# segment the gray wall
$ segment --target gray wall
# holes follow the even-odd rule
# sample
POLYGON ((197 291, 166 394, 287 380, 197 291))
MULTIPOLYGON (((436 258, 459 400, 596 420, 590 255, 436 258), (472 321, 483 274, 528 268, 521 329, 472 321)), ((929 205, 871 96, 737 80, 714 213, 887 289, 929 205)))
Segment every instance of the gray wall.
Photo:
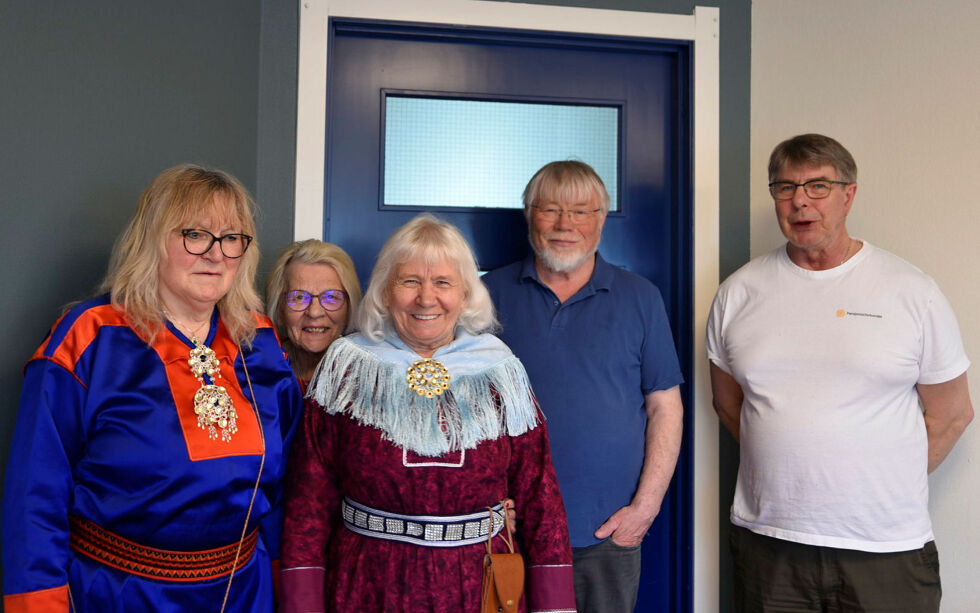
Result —
MULTIPOLYGON (((125 0, 47 1, 5 0, 0 5, 0 223, 0 258, 3 274, 0 374, 0 468, 5 466, 18 404, 22 367, 66 302, 90 295, 103 275, 112 243, 133 210, 141 190, 161 170, 186 160, 216 166, 235 174, 254 194, 259 205, 259 238, 263 252, 262 273, 267 271, 276 253, 291 239, 293 217, 295 98, 298 34, 298 2, 291 0, 175 0, 142 3, 125 0)), ((750 0, 703 0, 697 4, 721 7, 721 270, 724 277, 749 258, 749 134, 750 0)), ((696 2, 679 0, 535 0, 542 4, 689 14, 696 2)), ((737 453, 733 442, 723 436, 720 522, 726 527, 737 453)), ((13 464, 26 469, 31 458, 16 458, 13 464)), ((723 585, 720 597, 727 607, 729 585, 723 585)), ((722 577, 729 576, 724 548, 722 577)))
MULTIPOLYGON (((67 302, 92 294, 104 273, 112 243, 130 215, 144 186, 161 170, 188 160, 229 170, 259 197, 263 265, 291 238, 297 23, 297 3, 250 0, 169 0, 165 2, 133 2, 129 0, 46 0, 4 0, 0 5, 0 240, 2 274, 0 356, 0 463, 5 468, 18 403, 23 365, 67 302)), ((11 463, 19 469, 29 469, 31 458, 17 458, 11 463)))

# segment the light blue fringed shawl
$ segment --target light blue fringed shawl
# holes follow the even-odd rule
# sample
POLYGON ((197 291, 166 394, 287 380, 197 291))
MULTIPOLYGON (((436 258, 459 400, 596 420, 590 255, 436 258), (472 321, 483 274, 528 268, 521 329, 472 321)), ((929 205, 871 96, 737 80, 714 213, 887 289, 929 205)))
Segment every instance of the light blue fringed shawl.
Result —
POLYGON ((440 396, 427 398, 410 389, 405 377, 409 367, 421 358, 392 332, 378 343, 358 334, 334 340, 314 374, 308 394, 330 414, 343 413, 362 424, 380 429, 384 439, 420 455, 433 457, 475 447, 482 441, 495 439, 505 434, 515 436, 532 429, 540 422, 524 367, 502 341, 490 334, 475 336, 459 330, 454 341, 438 349, 432 357, 447 368, 451 378, 449 390, 440 396))

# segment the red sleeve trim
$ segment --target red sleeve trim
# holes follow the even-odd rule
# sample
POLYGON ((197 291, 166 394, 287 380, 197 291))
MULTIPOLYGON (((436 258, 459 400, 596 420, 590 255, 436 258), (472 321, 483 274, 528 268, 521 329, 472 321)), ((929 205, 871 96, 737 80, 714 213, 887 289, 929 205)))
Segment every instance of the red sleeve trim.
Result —
POLYGON ((69 611, 69 604, 68 585, 53 588, 4 596, 4 610, 8 613, 57 613, 69 611))

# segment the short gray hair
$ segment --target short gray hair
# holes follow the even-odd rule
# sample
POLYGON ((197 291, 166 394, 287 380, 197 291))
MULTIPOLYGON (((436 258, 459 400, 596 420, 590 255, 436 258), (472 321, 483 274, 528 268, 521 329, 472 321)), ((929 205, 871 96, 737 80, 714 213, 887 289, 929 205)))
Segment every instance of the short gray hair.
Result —
POLYGON ((610 205, 610 198, 603 182, 596 171, 588 164, 575 160, 552 161, 537 171, 527 185, 523 193, 524 215, 530 226, 531 207, 543 197, 552 197, 559 200, 570 201, 578 200, 585 194, 595 195, 603 214, 607 213, 610 205))
POLYGON ((428 262, 444 261, 456 267, 462 278, 466 303, 460 315, 456 325, 473 335, 498 330, 498 325, 490 295, 480 278, 475 258, 469 244, 455 226, 428 213, 424 213, 417 216, 394 232, 385 243, 379 254, 360 308, 357 314, 357 329, 371 340, 381 341, 392 318, 386 303, 386 297, 398 265, 421 256, 428 262))
POLYGON ((828 165, 833 167, 837 174, 837 180, 847 183, 855 183, 857 179, 857 168, 854 158, 846 148, 833 138, 818 134, 803 134, 783 141, 775 147, 770 156, 768 170, 770 182, 777 180, 777 175, 788 166, 819 166, 828 165))

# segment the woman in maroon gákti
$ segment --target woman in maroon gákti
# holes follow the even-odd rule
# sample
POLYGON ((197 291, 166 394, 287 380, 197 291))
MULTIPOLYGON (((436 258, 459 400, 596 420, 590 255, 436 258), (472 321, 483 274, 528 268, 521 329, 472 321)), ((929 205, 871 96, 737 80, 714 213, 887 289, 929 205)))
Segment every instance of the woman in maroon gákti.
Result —
MULTIPOLYGON (((499 501, 509 497, 515 501, 519 519, 516 542, 525 559, 527 582, 522 611, 575 611, 571 558, 564 510, 551 459, 546 428, 519 360, 489 331, 496 326, 490 298, 479 277, 471 250, 457 228, 424 213, 395 232, 382 249, 356 320, 359 333, 333 341, 312 380, 301 433, 297 434, 288 470, 282 565, 282 609, 285 613, 338 611, 467 613, 479 611, 486 537, 499 531, 505 519, 499 501), (487 507, 494 507, 492 522, 487 507)), ((495 552, 507 549, 501 539, 493 538, 495 552)))

